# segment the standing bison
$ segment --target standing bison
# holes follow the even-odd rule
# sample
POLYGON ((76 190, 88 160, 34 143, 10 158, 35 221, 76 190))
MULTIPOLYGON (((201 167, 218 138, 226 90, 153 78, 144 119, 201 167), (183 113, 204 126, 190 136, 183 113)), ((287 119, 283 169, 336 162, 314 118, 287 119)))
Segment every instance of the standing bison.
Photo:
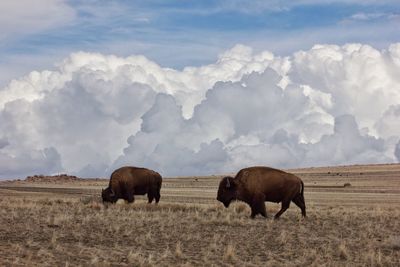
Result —
POLYGON ((125 166, 127 167, 122 167, 116 170, 112 173, 110 178, 109 185, 106 189, 102 190, 102 196, 103 202, 110 202, 114 203, 120 198, 127 200, 129 203, 134 202, 134 195, 142 195, 147 194, 148 202, 151 203, 155 197, 156 204, 158 203, 160 198, 160 191, 162 183, 162 178, 160 174, 154 171, 144 168, 133 167, 125 166))
POLYGON ((223 203, 227 209, 232 200, 241 200, 248 204, 251 208, 251 218, 254 218, 258 213, 267 218, 265 201, 275 202, 277 203, 282 202, 281 210, 274 216, 277 220, 289 207, 291 200, 301 209, 302 217, 306 217, 306 209, 304 197, 304 184, 300 178, 292 174, 279 170, 267 167, 251 167, 240 170, 235 177, 224 177, 220 182, 218 191, 217 200, 223 203))

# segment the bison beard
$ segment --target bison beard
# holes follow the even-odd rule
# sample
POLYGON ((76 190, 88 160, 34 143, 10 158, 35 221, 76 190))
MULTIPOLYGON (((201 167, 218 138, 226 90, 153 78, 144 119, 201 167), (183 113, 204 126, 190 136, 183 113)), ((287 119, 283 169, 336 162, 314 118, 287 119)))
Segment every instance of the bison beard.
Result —
POLYGON ((114 203, 119 199, 116 196, 114 191, 109 187, 105 188, 107 189, 102 189, 102 196, 103 202, 109 202, 114 203))
POLYGON ((102 196, 103 202, 108 202, 115 203, 120 198, 128 201, 129 203, 134 202, 134 195, 143 195, 147 194, 148 202, 151 203, 155 199, 156 203, 158 203, 160 198, 160 191, 162 183, 162 178, 160 174, 154 171, 147 169, 127 166, 118 169, 113 172, 110 178, 109 186, 106 189, 102 190, 102 196))
POLYGON ((274 216, 277 220, 289 207, 292 200, 301 210, 303 217, 306 217, 306 209, 304 197, 304 184, 299 177, 283 171, 271 168, 258 166, 243 169, 239 171, 235 178, 231 177, 224 177, 220 182, 217 196, 217 200, 223 203, 227 209, 232 200, 241 200, 248 204, 251 208, 251 218, 254 218, 258 213, 267 218, 265 201, 275 202, 277 203, 282 202, 281 210, 274 216))

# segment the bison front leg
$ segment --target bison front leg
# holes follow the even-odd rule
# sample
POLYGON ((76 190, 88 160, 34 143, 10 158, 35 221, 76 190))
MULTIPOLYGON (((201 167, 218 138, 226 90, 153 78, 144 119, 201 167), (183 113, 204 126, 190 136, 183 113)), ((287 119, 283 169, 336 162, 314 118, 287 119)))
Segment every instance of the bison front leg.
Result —
POLYGON ((251 207, 252 212, 251 213, 251 218, 253 218, 254 219, 257 214, 261 214, 262 216, 266 218, 267 216, 265 202, 265 197, 262 195, 258 195, 254 197, 253 200, 251 207))
POLYGON ((133 193, 129 193, 127 197, 128 204, 129 203, 133 203, 134 201, 134 193, 132 192, 133 193))

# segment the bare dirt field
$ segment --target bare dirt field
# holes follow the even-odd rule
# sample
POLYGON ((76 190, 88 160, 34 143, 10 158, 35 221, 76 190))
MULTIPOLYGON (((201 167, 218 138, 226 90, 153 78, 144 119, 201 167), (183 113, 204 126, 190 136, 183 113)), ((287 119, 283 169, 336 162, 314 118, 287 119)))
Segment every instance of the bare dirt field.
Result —
POLYGON ((271 218, 279 209, 279 204, 266 202, 269 219, 258 217, 253 220, 249 218, 250 210, 245 204, 238 202, 226 209, 215 199, 220 176, 164 178, 160 204, 147 204, 144 197, 138 197, 134 204, 102 205, 100 198, 101 188, 107 187, 108 179, 43 182, 37 181, 13 181, 0 183, 0 266, 200 266, 383 266, 400 266, 400 164, 380 165, 330 167, 289 170, 302 178, 305 183, 305 195, 308 218, 304 220, 297 206, 293 205, 282 216, 280 220, 275 221, 271 218))

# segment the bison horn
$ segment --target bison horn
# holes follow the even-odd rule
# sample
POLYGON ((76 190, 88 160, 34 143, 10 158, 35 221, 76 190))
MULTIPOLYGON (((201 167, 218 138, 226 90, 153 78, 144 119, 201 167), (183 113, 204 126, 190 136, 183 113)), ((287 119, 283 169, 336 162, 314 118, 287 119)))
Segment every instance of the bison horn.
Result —
POLYGON ((231 185, 230 184, 229 178, 227 178, 227 182, 226 187, 229 188, 230 188, 231 185))
POLYGON ((111 193, 110 196, 115 196, 115 192, 111 189, 111 193))

